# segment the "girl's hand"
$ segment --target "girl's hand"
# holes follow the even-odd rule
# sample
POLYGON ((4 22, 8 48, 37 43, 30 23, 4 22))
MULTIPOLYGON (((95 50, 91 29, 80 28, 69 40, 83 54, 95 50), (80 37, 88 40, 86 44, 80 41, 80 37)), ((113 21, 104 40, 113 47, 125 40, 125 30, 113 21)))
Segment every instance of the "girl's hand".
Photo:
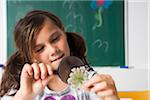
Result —
POLYGON ((95 93, 103 100, 119 100, 119 98, 117 94, 117 92, 114 81, 110 75, 106 75, 102 74, 100 75, 101 74, 97 74, 95 75, 83 85, 83 88, 88 91, 91 91, 95 93))
MULTIPOLYGON (((31 64, 33 65, 25 64, 22 70, 21 75, 20 88, 15 96, 17 99, 21 94, 22 96, 20 97, 23 97, 27 99, 28 97, 28 100, 32 99, 43 91, 46 85, 47 85, 51 78, 53 73, 52 74, 52 70, 50 66, 42 63, 38 64, 36 63, 31 64)), ((20 98, 19 100, 21 100, 20 98)))

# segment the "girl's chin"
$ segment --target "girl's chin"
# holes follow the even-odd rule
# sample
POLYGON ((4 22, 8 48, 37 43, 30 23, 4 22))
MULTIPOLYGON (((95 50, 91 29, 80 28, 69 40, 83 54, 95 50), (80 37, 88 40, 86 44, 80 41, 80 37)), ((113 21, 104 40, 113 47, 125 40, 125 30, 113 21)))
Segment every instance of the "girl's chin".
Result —
POLYGON ((58 67, 60 63, 63 58, 57 60, 53 62, 52 61, 53 70, 59 69, 58 68, 58 67))

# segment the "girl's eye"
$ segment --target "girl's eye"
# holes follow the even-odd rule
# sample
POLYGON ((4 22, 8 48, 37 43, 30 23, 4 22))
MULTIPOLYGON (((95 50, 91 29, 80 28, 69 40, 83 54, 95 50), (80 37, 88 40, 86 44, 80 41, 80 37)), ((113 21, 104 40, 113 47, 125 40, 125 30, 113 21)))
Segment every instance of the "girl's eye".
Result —
POLYGON ((44 46, 39 47, 35 48, 35 51, 36 53, 41 52, 44 50, 44 46))
POLYGON ((51 43, 55 43, 55 42, 59 41, 60 37, 60 35, 59 35, 55 37, 51 40, 51 43))

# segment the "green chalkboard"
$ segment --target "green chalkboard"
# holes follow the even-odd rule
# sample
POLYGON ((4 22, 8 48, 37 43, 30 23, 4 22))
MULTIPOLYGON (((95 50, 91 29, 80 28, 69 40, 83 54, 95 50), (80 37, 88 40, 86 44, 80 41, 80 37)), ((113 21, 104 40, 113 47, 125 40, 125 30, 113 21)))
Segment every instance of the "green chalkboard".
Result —
POLYGON ((12 33, 16 22, 28 12, 32 10, 37 10, 37 9, 49 11, 60 17, 60 18, 63 22, 65 26, 65 30, 68 31, 77 32, 81 34, 84 38, 86 42, 87 48, 88 60, 92 66, 114 66, 125 65, 125 57, 124 36, 124 1, 118 0, 103 0, 100 2, 95 2, 99 0, 88 0, 90 1, 85 0, 81 1, 71 0, 63 0, 59 1, 51 0, 22 0, 24 1, 18 0, 8 0, 7 3, 7 31, 8 29, 7 38, 7 51, 8 55, 6 56, 10 56, 13 53, 14 49, 13 38, 12 33), (109 2, 106 1, 111 1, 109 2))

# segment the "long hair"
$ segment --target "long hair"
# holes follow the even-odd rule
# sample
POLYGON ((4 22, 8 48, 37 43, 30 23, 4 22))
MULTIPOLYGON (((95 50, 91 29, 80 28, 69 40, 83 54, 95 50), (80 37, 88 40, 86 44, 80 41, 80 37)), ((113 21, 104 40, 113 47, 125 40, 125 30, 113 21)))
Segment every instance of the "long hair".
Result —
MULTIPOLYGON (((33 44, 35 44, 35 41, 38 35, 38 34, 43 27, 46 19, 50 19, 57 27, 64 31, 64 27, 63 24, 59 18, 51 13, 46 11, 36 10, 28 13, 27 14, 24 18, 20 19, 19 21, 16 25, 13 33, 14 37, 15 47, 16 45, 16 51, 11 56, 8 60, 5 67, 4 67, 5 69, 3 74, 1 83, 0 88, 0 97, 1 97, 7 94, 12 90, 18 90, 20 87, 20 77, 23 66, 25 63, 29 63, 29 64, 33 63, 33 44)), ((85 52, 86 52, 86 47, 83 38, 77 34, 69 32, 66 32, 67 40, 70 50, 71 55, 79 57, 85 64, 87 64, 85 52), (75 42, 79 42, 80 43, 75 43, 75 42), (77 45, 77 44, 81 44, 82 45, 77 45)), ((13 96, 15 94, 14 92, 13 96)))
POLYGON ((72 56, 76 56, 82 60, 84 64, 88 65, 88 63, 86 59, 86 45, 84 40, 82 36, 79 35, 79 33, 67 32, 66 32, 68 44, 70 49, 70 55, 72 56))

